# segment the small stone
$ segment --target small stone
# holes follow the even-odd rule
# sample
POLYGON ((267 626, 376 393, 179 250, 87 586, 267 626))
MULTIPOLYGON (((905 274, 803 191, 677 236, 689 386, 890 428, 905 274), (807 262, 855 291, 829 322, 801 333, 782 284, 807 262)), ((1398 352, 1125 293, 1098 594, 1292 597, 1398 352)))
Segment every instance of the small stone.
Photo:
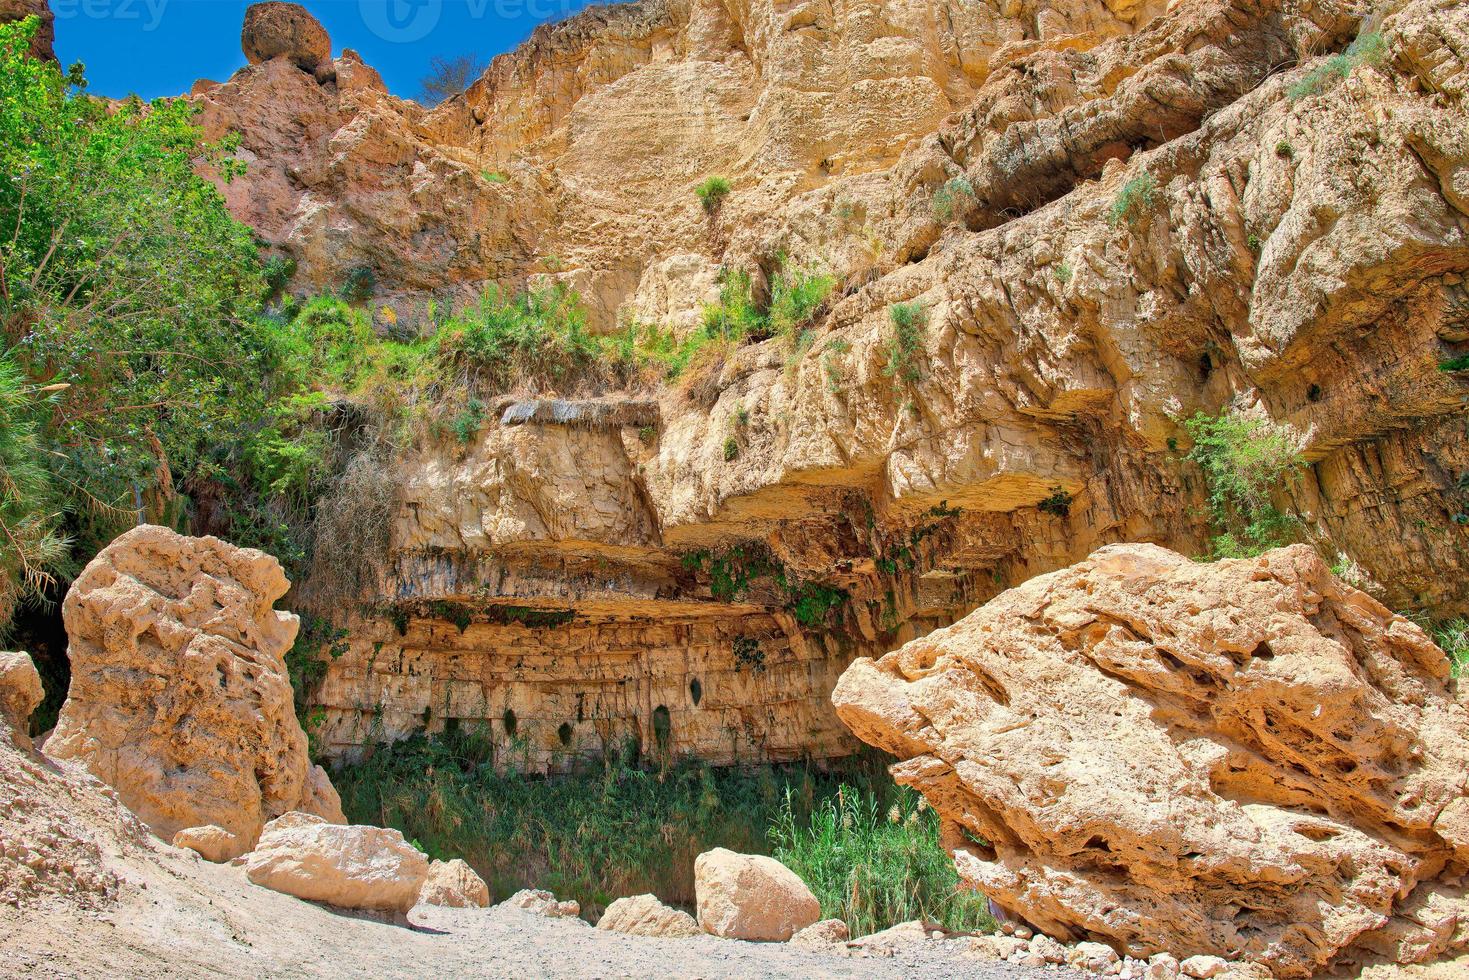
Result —
POLYGON ((1171 953, 1163 952, 1150 957, 1144 974, 1145 980, 1177 980, 1180 971, 1179 962, 1171 953))
POLYGON ((1229 963, 1221 957, 1210 955, 1195 955, 1184 959, 1180 965, 1180 970, 1184 975, 1201 980, 1211 980, 1222 975, 1229 967, 1229 963))
POLYGON ((1032 952, 1038 954, 1048 963, 1060 964, 1066 961, 1067 949, 1057 941, 1043 934, 1039 934, 1030 940, 1030 948, 1032 952))
POLYGON ((1030 940, 1034 934, 1032 930, 1024 925, 1014 927, 1013 935, 1024 940, 1030 940))
POLYGON ((500 904, 507 907, 518 908, 530 913, 550 918, 577 918, 580 913, 580 904, 574 900, 559 901, 553 893, 544 890, 530 889, 522 889, 500 904))

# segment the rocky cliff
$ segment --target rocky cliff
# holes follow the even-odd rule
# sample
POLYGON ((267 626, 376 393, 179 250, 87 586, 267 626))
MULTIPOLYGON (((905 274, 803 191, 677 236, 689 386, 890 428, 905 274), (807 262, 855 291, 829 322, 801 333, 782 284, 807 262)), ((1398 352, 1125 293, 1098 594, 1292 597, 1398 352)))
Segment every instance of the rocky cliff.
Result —
POLYGON ((248 173, 224 189, 236 214, 298 262, 294 291, 332 288, 357 267, 375 272, 377 317, 429 331, 428 303, 472 296, 490 282, 566 281, 584 295, 598 330, 633 320, 691 331, 723 268, 750 271, 759 290, 783 254, 828 269, 842 282, 801 351, 774 340, 737 347, 705 385, 594 400, 507 400, 470 444, 427 442, 391 461, 394 497, 384 567, 349 605, 349 649, 330 664, 318 697, 331 752, 421 729, 483 724, 504 748, 549 768, 635 740, 644 751, 728 761, 836 754, 852 745, 826 700, 841 667, 959 618, 1004 588, 1117 541, 1151 541, 1197 555, 1205 545, 1203 484, 1180 419, 1231 407, 1300 431, 1307 470, 1276 499, 1302 517, 1305 536, 1391 607, 1451 615, 1469 604, 1469 374, 1449 369, 1469 348, 1469 232, 1468 7, 1452 0, 1398 0, 1370 14, 1338 0, 1183 0, 1173 3, 647 1, 595 9, 539 32, 461 95, 430 111, 393 97, 353 52, 308 72, 289 57, 270 58, 193 91, 211 135, 240 131, 248 173), (894 372, 892 307, 913 302, 925 312, 911 364, 894 372), (733 191, 707 211, 693 188, 718 173, 733 191))

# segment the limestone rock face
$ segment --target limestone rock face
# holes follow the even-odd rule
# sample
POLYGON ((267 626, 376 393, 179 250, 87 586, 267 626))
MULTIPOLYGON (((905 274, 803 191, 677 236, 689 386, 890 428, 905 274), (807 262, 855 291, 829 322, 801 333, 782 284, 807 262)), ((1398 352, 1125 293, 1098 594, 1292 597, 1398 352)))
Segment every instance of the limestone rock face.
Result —
POLYGON ((253 65, 279 58, 287 61, 307 72, 316 72, 320 65, 331 63, 331 40, 322 25, 304 8, 296 4, 271 0, 247 7, 241 38, 242 47, 248 61, 253 65))
POLYGON ((489 905, 490 893, 483 879, 466 863, 458 858, 446 862, 432 861, 418 898, 419 903, 458 908, 485 907, 489 905))
POLYGON ((30 716, 44 699, 44 692, 40 676, 30 656, 22 652, 0 652, 0 717, 8 727, 11 734, 23 748, 29 748, 30 742, 28 735, 30 716))
POLYGON ((1276 550, 1258 559, 1199 564, 1152 544, 1104 547, 1084 562, 1010 590, 968 617, 876 661, 859 659, 845 672, 833 696, 838 713, 863 740, 900 756, 893 774, 936 806, 962 879, 1053 937, 1098 939, 1139 958, 1163 951, 1259 962, 1281 977, 1297 977, 1374 952, 1402 961, 1428 959, 1464 942, 1469 911, 1458 877, 1469 868, 1464 772, 1469 762, 1469 713, 1456 696, 1446 657, 1418 627, 1335 577, 1306 545, 1276 550))
POLYGON ((429 873, 429 862, 424 855, 409 844, 398 830, 366 826, 346 826, 295 819, 267 829, 246 859, 245 872, 252 883, 300 898, 340 907, 404 913, 416 903, 429 873))
POLYGON ((699 855, 694 864, 698 922, 705 932, 721 937, 757 941, 783 942, 820 919, 820 906, 808 887, 795 873, 773 858, 760 855, 742 855, 720 847, 699 855))
POLYGON ((663 0, 598 8, 538 31, 463 94, 430 111, 393 97, 360 59, 344 51, 326 84, 277 57, 193 95, 209 136, 239 131, 248 172, 221 190, 235 214, 299 263, 293 294, 331 290, 358 266, 376 270, 378 322, 432 333, 429 299, 442 310, 486 287, 565 284, 584 295, 593 331, 635 320, 686 335, 718 294, 720 269, 744 271, 764 296, 782 253, 839 281, 796 353, 783 339, 745 343, 654 391, 561 390, 553 379, 505 396, 472 440, 427 438, 386 464, 394 496, 381 574, 347 602, 350 643, 315 695, 326 753, 349 758, 373 740, 471 726, 540 770, 570 769, 611 742, 722 764, 843 755, 856 747, 828 700, 843 667, 959 619, 1007 587, 1075 562, 1105 544, 1146 539, 1192 555, 1207 550, 1204 487, 1180 419, 1232 410, 1293 427, 1309 467, 1274 496, 1380 602, 1444 620, 1469 611, 1469 372, 1446 369, 1469 352, 1465 5, 1451 0, 1406 0, 1369 17, 1347 0, 1185 0, 1051 5, 855 0, 818 4, 663 0), (926 313, 911 372, 890 371, 895 304, 918 304, 926 313), (1342 78, 1335 60, 1359 33, 1382 42, 1342 78), (692 189, 719 173, 734 189, 707 214, 692 189), (747 582, 739 555, 772 558, 747 582))
POLYGON ((187 828, 174 835, 172 842, 174 846, 191 850, 212 863, 228 863, 246 852, 247 844, 240 837, 211 824, 210 826, 187 828))
POLYGON ((211 538, 187 538, 163 527, 141 526, 119 537, 100 553, 75 580, 63 604, 72 674, 69 695, 45 750, 54 758, 75 758, 118 792, 124 803, 165 840, 187 828, 214 825, 252 844, 267 819, 291 810, 309 810, 340 822, 340 803, 327 775, 308 760, 306 739, 295 716, 291 688, 283 660, 297 633, 298 617, 271 608, 289 586, 278 562, 268 555, 211 538))
POLYGON ((39 20, 39 25, 31 43, 30 52, 33 58, 55 60, 54 45, 54 28, 55 14, 50 8, 48 0, 0 0, 0 23, 7 23, 21 20, 28 16, 36 16, 39 20))
POLYGON ((634 935, 668 938, 687 938, 701 933, 698 922, 686 912, 666 906, 652 894, 618 898, 609 904, 597 924, 598 929, 634 935))

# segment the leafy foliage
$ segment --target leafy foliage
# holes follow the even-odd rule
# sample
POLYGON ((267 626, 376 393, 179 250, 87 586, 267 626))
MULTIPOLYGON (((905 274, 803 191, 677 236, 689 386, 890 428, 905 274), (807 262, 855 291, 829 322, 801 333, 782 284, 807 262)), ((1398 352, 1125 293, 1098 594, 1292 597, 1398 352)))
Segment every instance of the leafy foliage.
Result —
POLYGON ((1430 629, 1435 643, 1447 653, 1450 661, 1453 677, 1460 678, 1465 676, 1465 671, 1469 669, 1469 618, 1461 618, 1437 624, 1430 629))
POLYGON ((1368 32, 1359 35, 1348 47, 1345 52, 1331 56, 1324 62, 1311 70, 1288 90, 1287 96, 1292 101, 1319 94, 1340 81, 1350 76, 1353 70, 1362 65, 1376 65, 1381 63, 1386 54, 1386 46, 1383 36, 1376 32, 1368 32))
POLYGON ((799 802, 788 796, 770 832, 776 858, 802 878, 820 901, 823 916, 844 919, 853 936, 866 935, 900 922, 919 920, 937 922, 955 931, 991 931, 996 927, 983 895, 962 890, 952 859, 940 842, 938 817, 913 790, 898 787, 885 793, 844 784, 802 818, 799 802))
POLYGON ((1458 357, 1441 361, 1438 366, 1439 370, 1448 373, 1448 372, 1469 371, 1469 353, 1458 357))
POLYGON ((1220 533, 1212 541, 1214 557, 1248 557, 1291 542, 1299 531, 1298 519, 1275 508, 1271 492, 1295 479, 1304 464, 1301 456, 1302 436, 1290 426, 1233 411, 1213 417, 1201 412, 1183 423, 1195 445, 1185 458, 1199 465, 1204 472, 1212 521, 1220 533))
POLYGON ((61 566, 69 543, 58 531, 60 514, 51 476, 42 460, 38 420, 41 396, 28 385, 17 367, 8 357, 0 356, 0 628, 8 621, 17 601, 40 597, 55 581, 54 572, 61 566))

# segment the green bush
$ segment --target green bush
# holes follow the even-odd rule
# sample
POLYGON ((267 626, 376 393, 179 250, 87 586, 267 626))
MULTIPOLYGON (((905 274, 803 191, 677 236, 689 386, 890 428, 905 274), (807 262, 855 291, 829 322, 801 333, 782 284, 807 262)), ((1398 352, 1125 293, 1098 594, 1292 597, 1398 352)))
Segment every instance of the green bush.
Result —
POLYGON ((706 304, 703 310, 703 331, 707 338, 737 343, 749 337, 763 337, 769 334, 769 321, 767 313, 755 301, 752 281, 749 274, 741 270, 726 270, 721 273, 719 301, 715 304, 706 304))
POLYGON ((707 179, 696 188, 695 192, 706 212, 711 214, 715 212, 724 199, 732 190, 729 180, 721 176, 713 176, 707 179))
POLYGON ((647 773, 632 767, 641 754, 635 742, 608 744, 602 761, 588 761, 586 771, 569 776, 533 777, 513 772, 517 749, 497 748, 482 728, 466 725, 435 739, 418 736, 376 750, 363 762, 336 768, 331 775, 350 821, 395 827, 437 859, 462 858, 484 877, 497 901, 524 887, 545 888, 581 903, 584 915, 595 917, 617 897, 651 892, 666 902, 687 908, 694 906, 693 863, 697 855, 719 845, 741 853, 770 853, 769 833, 787 804, 799 824, 844 782, 878 798, 885 808, 896 790, 882 758, 873 753, 827 763, 824 771, 802 765, 723 769, 677 766, 647 773))
POLYGON ((374 272, 369 266, 359 266, 348 271, 343 278, 340 293, 342 298, 353 304, 362 304, 370 300, 376 291, 376 277, 374 272))
POLYGON ((1253 556, 1295 540, 1299 532, 1299 519, 1277 509, 1272 500, 1272 491, 1285 486, 1295 479, 1304 465, 1301 455, 1301 435, 1288 425, 1231 411, 1214 417, 1201 412, 1183 423, 1195 445, 1185 458, 1201 466, 1206 481, 1211 519, 1218 533, 1211 546, 1215 558, 1253 556))
POLYGON ((735 436, 730 436, 724 441, 722 453, 725 462, 732 462, 737 459, 740 454, 740 445, 738 440, 735 436))
POLYGON ((44 466, 38 425, 46 396, 27 382, 19 368, 6 356, 0 353, 0 634, 7 624, 18 601, 39 598, 55 583, 57 571, 62 568, 69 543, 59 531, 61 515, 59 502, 49 470, 44 466))
POLYGON ((1108 216, 1110 225, 1116 227, 1125 222, 1131 226, 1139 221, 1155 206, 1156 181, 1151 174, 1145 173, 1126 183, 1109 209, 1108 216))
POLYGON ((1469 370, 1469 353, 1458 357, 1441 361, 1438 366, 1439 370, 1445 372, 1456 372, 1469 370))
POLYGON ((768 315, 769 329, 777 336, 783 337, 793 349, 803 349, 808 345, 805 341, 805 330, 834 290, 836 282, 835 277, 811 269, 794 268, 782 257, 779 271, 773 276, 771 284, 771 301, 768 315))
POLYGON ((968 178, 961 176, 950 179, 935 192, 932 203, 933 214, 941 221, 947 222, 964 212, 974 202, 975 196, 973 185, 968 178))
POLYGON ((889 313, 892 331, 887 347, 887 363, 884 369, 885 375, 893 378, 896 384, 920 382, 924 376, 920 361, 924 352, 924 336, 927 320, 927 312, 920 303, 907 303, 890 306, 889 313))
POLYGON ((483 402, 476 398, 471 398, 464 409, 452 421, 451 428, 458 442, 466 446, 475 439, 483 426, 486 416, 486 408, 483 402))
POLYGON ((267 298, 276 296, 283 292, 296 272, 297 266, 296 260, 290 256, 274 255, 265 262, 262 274, 266 284, 267 292, 267 298))
POLYGON ((1063 285, 1069 284, 1073 276, 1073 270, 1069 263, 1063 261, 1053 266, 1053 274, 1057 281, 1063 285))
POLYGON ((844 784, 802 819, 800 803, 787 797, 770 834, 776 857, 806 882, 820 902, 823 917, 843 919, 854 937, 870 934, 900 922, 916 920, 938 923, 953 931, 993 931, 996 924, 982 895, 962 890, 952 859, 939 842, 939 819, 917 794, 904 788, 882 794, 844 784))
POLYGON ((502 391, 523 385, 567 387, 595 377, 603 351, 601 341, 587 331, 585 313, 577 294, 562 284, 526 291, 509 298, 494 286, 487 290, 478 305, 461 310, 438 336, 436 344, 440 361, 462 371, 467 379, 502 391))

